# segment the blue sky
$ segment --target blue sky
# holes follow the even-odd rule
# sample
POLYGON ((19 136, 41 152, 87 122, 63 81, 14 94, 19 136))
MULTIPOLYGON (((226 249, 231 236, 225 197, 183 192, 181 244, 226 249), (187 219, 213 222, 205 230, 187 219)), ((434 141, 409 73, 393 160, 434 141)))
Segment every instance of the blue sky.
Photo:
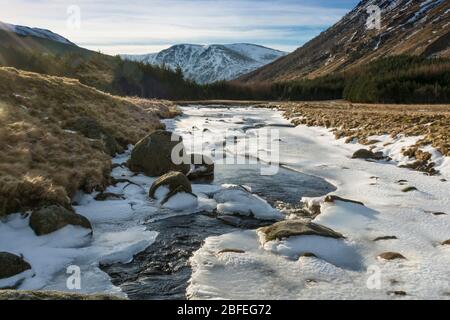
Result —
POLYGON ((66 37, 81 46, 111 54, 128 53, 145 53, 158 51, 178 43, 193 43, 202 44, 248 42, 267 46, 287 51, 292 51, 336 22, 357 4, 360 0, 283 0, 277 1, 259 0, 93 0, 1 0, 0 21, 49 29, 66 37), (67 12, 69 7, 75 5, 80 10, 80 27, 73 23, 67 23, 68 19, 76 17, 76 11, 67 12))

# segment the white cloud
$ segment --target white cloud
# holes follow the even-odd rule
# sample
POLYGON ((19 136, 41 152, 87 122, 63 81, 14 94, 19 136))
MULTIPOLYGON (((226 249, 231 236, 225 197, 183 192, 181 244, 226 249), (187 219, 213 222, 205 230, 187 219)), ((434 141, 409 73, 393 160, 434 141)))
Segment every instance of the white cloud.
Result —
POLYGON ((316 34, 325 27, 332 24, 345 14, 346 9, 311 5, 311 1, 291 0, 278 1, 250 0, 142 0, 128 1, 48 0, 16 0, 12 5, 10 1, 0 0, 0 21, 47 28, 68 38, 75 43, 112 54, 125 52, 134 53, 142 53, 182 42, 208 43, 249 42, 272 46, 282 49, 297 47, 316 34), (78 5, 81 10, 81 30, 69 30, 66 25, 68 5, 78 5))

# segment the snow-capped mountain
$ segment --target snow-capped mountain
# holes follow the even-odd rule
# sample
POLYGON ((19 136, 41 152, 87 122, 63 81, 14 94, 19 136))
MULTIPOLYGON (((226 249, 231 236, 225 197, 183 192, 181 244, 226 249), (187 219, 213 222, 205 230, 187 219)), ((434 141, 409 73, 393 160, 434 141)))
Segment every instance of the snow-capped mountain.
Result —
POLYGON ((137 61, 160 66, 165 65, 173 69, 180 67, 185 77, 202 84, 223 80, 232 80, 242 75, 255 70, 287 54, 284 52, 253 44, 206 45, 179 44, 157 53, 142 55, 123 55, 122 57, 129 60, 137 61))
POLYGON ((49 30, 37 28, 32 28, 25 26, 16 25, 0 22, 0 30, 14 33, 20 36, 30 36, 49 40, 69 45, 76 45, 64 37, 63 37, 49 30))
POLYGON ((421 55, 427 57, 450 57, 450 0, 362 0, 356 7, 333 26, 292 53, 269 65, 243 76, 240 80, 250 82, 291 80, 306 77, 316 77, 364 64, 379 58, 391 55, 421 55), (377 16, 379 11, 381 19, 380 28, 374 23, 377 16))

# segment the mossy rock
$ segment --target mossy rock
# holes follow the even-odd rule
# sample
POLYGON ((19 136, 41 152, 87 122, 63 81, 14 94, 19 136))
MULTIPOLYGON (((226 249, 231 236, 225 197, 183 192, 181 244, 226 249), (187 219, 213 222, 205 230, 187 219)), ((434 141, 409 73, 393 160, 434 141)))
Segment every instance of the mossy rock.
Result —
POLYGON ((118 200, 122 200, 126 198, 122 195, 113 193, 105 192, 101 192, 103 193, 99 193, 95 198, 96 201, 101 201, 118 200))
POLYGON ((52 291, 34 291, 12 290, 0 290, 0 300, 59 300, 126 300, 116 296, 104 294, 99 294, 87 295, 83 294, 62 292, 52 291))
POLYGON ((143 172, 149 176, 155 177, 163 175, 171 171, 177 171, 186 174, 190 171, 190 165, 183 162, 180 164, 175 164, 172 160, 172 152, 181 142, 181 147, 177 156, 184 157, 185 153, 184 147, 182 144, 182 138, 178 136, 174 136, 176 141, 172 141, 172 133, 164 130, 157 130, 140 141, 136 145, 132 152, 131 156, 128 162, 128 167, 135 172, 143 172))
POLYGON ((63 207, 58 205, 52 205, 40 209, 33 212, 30 219, 30 226, 33 230, 38 236, 44 235, 52 233, 69 225, 79 226, 88 229, 92 229, 91 224, 87 218, 63 207))
POLYGON ((333 203, 336 201, 338 201, 350 203, 356 204, 364 206, 364 202, 363 204, 362 202, 349 199, 344 198, 334 195, 329 195, 325 197, 324 202, 333 203))
POLYGON ((192 189, 191 184, 188 178, 184 174, 180 172, 172 171, 162 176, 155 181, 152 185, 149 191, 149 196, 155 200, 155 194, 158 188, 165 186, 169 189, 169 194, 174 195, 174 192, 178 193, 181 192, 192 193, 192 189))
POLYGON ((270 226, 264 227, 257 230, 264 234, 266 242, 275 240, 279 240, 295 236, 319 236, 337 239, 342 239, 345 237, 343 235, 331 229, 324 226, 309 222, 310 223, 306 223, 298 220, 283 220, 285 221, 278 222, 270 226))
POLYGON ((407 259, 404 256, 399 253, 395 252, 387 252, 383 253, 382 252, 379 256, 378 254, 378 258, 380 258, 384 260, 403 260, 407 259))
POLYGON ((14 254, 6 252, 0 252, 0 279, 6 279, 14 276, 24 272, 31 269, 31 265, 22 258, 14 254))
POLYGON ((366 159, 381 160, 385 158, 382 152, 379 152, 375 153, 369 150, 365 149, 359 149, 361 150, 357 150, 352 156, 352 159, 366 159))
POLYGON ((402 189, 402 192, 407 193, 407 192, 418 191, 418 189, 417 188, 412 186, 408 186, 408 187, 402 189))

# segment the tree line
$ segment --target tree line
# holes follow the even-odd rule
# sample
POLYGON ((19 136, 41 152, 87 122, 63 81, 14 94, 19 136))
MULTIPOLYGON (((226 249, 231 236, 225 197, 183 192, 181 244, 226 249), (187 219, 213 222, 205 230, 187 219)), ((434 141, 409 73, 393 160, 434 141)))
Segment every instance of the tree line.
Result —
POLYGON ((76 78, 82 83, 116 95, 177 100, 199 100, 218 99, 241 100, 277 100, 284 101, 307 100, 325 100, 344 99, 355 102, 380 103, 450 103, 450 59, 438 58, 430 59, 418 56, 393 56, 380 59, 363 66, 356 67, 344 72, 340 72, 313 79, 304 79, 285 82, 248 84, 235 81, 221 81, 210 84, 200 85, 184 77, 180 68, 172 70, 164 66, 154 66, 139 62, 123 60, 119 57, 113 57, 93 52, 69 52, 61 54, 55 54, 24 50, 12 46, 0 47, 0 65, 15 67, 19 69, 46 74, 76 78))

